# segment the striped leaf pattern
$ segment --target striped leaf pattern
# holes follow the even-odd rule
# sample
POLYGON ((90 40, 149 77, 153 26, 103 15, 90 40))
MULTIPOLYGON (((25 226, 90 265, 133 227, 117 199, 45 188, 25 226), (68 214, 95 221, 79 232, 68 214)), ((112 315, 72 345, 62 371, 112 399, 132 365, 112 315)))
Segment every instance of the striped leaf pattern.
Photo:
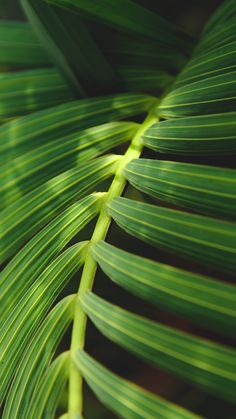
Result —
MULTIPOLYGON (((235 400, 236 382, 236 359, 232 341, 235 337, 236 297, 233 281, 236 267, 236 175, 229 158, 236 153, 236 9, 234 0, 226 0, 211 17, 197 40, 154 12, 154 3, 134 0, 50 0, 46 2, 35 0, 20 0, 28 22, 0 21, 0 195, 0 260, 2 267, 0 274, 0 399, 3 419, 52 419, 59 416, 63 419, 88 417, 83 410, 83 378, 103 405, 123 419, 195 419, 205 416, 202 406, 218 399, 226 418, 235 400), (135 357, 136 366, 146 364, 157 369, 157 384, 163 370, 180 379, 183 389, 196 387, 197 402, 186 401, 163 388, 162 397, 135 385, 121 370, 118 375, 98 361, 96 354, 90 355, 89 342, 85 342, 88 318, 100 333, 135 357), (100 288, 97 296, 92 289, 98 266, 115 293, 119 306, 106 300, 108 293, 100 288), (132 308, 129 299, 122 298, 125 292, 135 296, 132 308), (118 226, 110 236, 109 226, 113 220, 118 226), (176 323, 170 325, 169 315, 177 316, 176 323), (127 185, 127 195, 121 196, 127 185)), ((112 364, 104 350, 104 364, 112 364)))
POLYGON ((212 264, 221 270, 229 273, 234 274, 236 266, 236 249, 235 245, 236 241, 236 224, 198 215, 194 215, 180 211, 160 207, 123 198, 114 198, 108 205, 108 211, 116 222, 129 233, 157 247, 163 248, 194 260, 207 266, 212 264))
POLYGON ((0 99, 1 103, 0 112, 0 121, 4 121, 22 115, 62 103, 73 99, 73 96, 58 71, 52 68, 46 68, 44 69, 38 69, 4 73, 0 73, 0 99))
POLYGON ((107 302, 89 291, 82 296, 81 301, 84 309, 95 324, 102 333, 136 355, 159 367, 167 369, 197 385, 202 386, 209 392, 213 392, 220 397, 230 400, 234 400, 235 389, 236 385, 236 370, 235 351, 208 341, 195 338, 167 327, 142 318, 107 302))
POLYGON ((146 146, 156 151, 163 153, 169 153, 175 155, 203 156, 208 155, 229 155, 236 153, 236 112, 228 112, 230 113, 205 115, 166 120, 158 124, 155 124, 146 131, 144 137, 144 142, 146 146))
POLYGON ((6 21, 0 20, 0 65, 6 68, 10 69, 22 68, 26 69, 44 67, 50 67, 50 61, 45 52, 41 43, 35 35, 30 25, 26 23, 15 21, 6 21))
POLYGON ((82 371, 85 378, 100 400, 115 411, 120 417, 140 419, 144 417, 150 419, 157 417, 161 419, 169 418, 184 419, 191 419, 198 418, 198 416, 191 413, 149 393, 116 375, 105 368, 86 353, 82 351, 75 354, 75 360, 76 366, 82 371), (129 399, 127 402, 127 396, 128 395, 129 399))
POLYGON ((171 203, 177 206, 181 206, 210 215, 212 214, 221 216, 231 219, 236 219, 235 209, 236 205, 236 174, 234 170, 220 168, 166 161, 161 161, 145 159, 132 160, 125 168, 124 172, 126 177, 132 185, 144 192, 155 197, 171 203))
POLYGON ((214 329, 223 334, 230 334, 235 332, 236 302, 235 290, 233 286, 164 264, 155 262, 133 254, 124 251, 104 242, 99 242, 92 246, 92 253, 99 265, 109 278, 129 291, 153 304, 174 312, 191 319, 194 322, 207 328, 214 329))

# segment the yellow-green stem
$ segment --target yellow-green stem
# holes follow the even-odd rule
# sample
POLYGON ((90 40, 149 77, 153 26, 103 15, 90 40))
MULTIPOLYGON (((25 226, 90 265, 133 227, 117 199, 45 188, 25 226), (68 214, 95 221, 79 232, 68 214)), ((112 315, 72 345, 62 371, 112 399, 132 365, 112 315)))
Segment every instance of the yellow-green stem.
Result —
MULTIPOLYGON (((88 248, 77 296, 77 302, 75 310, 73 327, 72 331, 71 348, 71 360, 69 382, 69 415, 70 419, 74 418, 78 415, 82 415, 82 411, 83 407, 82 402, 82 378, 79 372, 74 366, 72 357, 75 351, 84 347, 86 324, 87 318, 79 303, 79 299, 82 294, 92 288, 97 267, 95 260, 92 257, 88 248)), ((141 155, 143 148, 142 136, 145 130, 157 120, 157 116, 154 116, 151 111, 143 123, 138 129, 127 150, 120 162, 117 168, 116 173, 109 189, 106 195, 104 203, 96 224, 90 243, 91 244, 105 239, 109 226, 111 222, 111 218, 106 211, 106 203, 110 201, 113 198, 121 195, 126 184, 126 180, 123 174, 123 168, 132 160, 139 157, 141 155)))

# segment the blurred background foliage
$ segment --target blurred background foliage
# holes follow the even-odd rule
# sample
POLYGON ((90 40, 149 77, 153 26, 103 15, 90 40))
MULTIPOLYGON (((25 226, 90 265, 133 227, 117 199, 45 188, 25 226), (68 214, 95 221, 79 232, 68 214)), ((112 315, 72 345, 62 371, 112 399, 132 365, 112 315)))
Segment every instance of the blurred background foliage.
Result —
MULTIPOLYGON (((91 354, 102 363, 115 372, 147 389, 210 419, 232 419, 236 417, 234 407, 228 403, 221 401, 186 383, 171 374, 151 367, 102 336, 97 329, 88 323, 86 342, 91 354)), ((95 283, 95 290, 97 294, 136 313, 199 336, 217 340, 230 345, 234 343, 231 339, 223 338, 219 335, 205 331, 182 318, 151 306, 128 293, 120 288, 98 271, 95 283)), ((186 29, 192 35, 197 36, 209 16, 223 1, 217 0, 135 0, 138 2, 186 29)), ((155 258, 154 249, 142 243, 142 249, 137 248, 137 241, 130 236, 125 237, 117 226, 111 226, 107 241, 118 246, 122 242, 123 249, 147 256, 155 258)), ((107 410, 94 396, 85 383, 85 417, 89 419, 108 419, 117 418, 114 414, 107 410)), ((0 19, 7 19, 26 20, 17 0, 0 0, 0 19)), ((158 261, 167 263, 171 261, 171 264, 200 272, 202 269, 188 262, 158 249, 158 261)), ((230 167, 234 166, 234 160, 227 160, 227 165, 222 158, 212 159, 196 158, 195 162, 220 165, 230 167)), ((125 195, 142 201, 142 194, 130 186, 125 195)), ((76 291, 80 273, 76 277, 64 291, 65 296, 69 292, 76 291)), ((89 239, 93 230, 94 222, 80 235, 79 240, 89 239)), ((65 391, 61 400, 61 412, 66 409, 67 399, 65 391)), ((220 275, 212 269, 207 271, 202 272, 216 278, 220 275)), ((67 334, 68 341, 63 343, 67 350, 70 339, 70 330, 67 334)), ((165 159, 172 157, 164 155, 165 159)), ((147 157, 150 157, 150 150, 147 157)))

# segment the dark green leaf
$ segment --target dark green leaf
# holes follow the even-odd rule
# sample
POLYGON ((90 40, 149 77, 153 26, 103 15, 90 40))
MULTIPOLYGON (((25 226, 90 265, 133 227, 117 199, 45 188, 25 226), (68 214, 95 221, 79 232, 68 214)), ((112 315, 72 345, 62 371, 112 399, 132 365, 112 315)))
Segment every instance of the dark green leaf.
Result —
POLYGON ((148 301, 169 311, 182 315, 185 319, 189 319, 203 327, 213 329, 222 334, 230 334, 235 332, 236 306, 236 302, 235 287, 198 275, 177 268, 152 261, 121 250, 104 242, 100 242, 92 246, 92 255, 99 264, 103 271, 115 282, 129 291, 148 301))
POLYGON ((43 49, 42 43, 38 40, 29 24, 16 21, 0 21, 0 65, 9 68, 24 68, 43 67, 50 66, 50 62, 43 49))
POLYGON ((236 111, 229 113, 224 113, 175 119, 161 122, 155 124, 146 131, 143 137, 146 146, 160 152, 177 154, 198 155, 230 155, 236 152, 236 111))
POLYGON ((216 215, 224 217, 228 219, 236 219, 236 171, 224 168, 182 163, 170 161, 163 161, 143 159, 138 159, 130 162, 124 169, 124 173, 129 182, 138 189, 160 199, 171 203, 178 206, 189 208, 194 211, 205 213, 209 215, 216 215))
POLYGON ((209 77, 203 79, 173 90, 164 98, 159 106, 159 112, 160 116, 165 118, 214 113, 221 113, 223 108, 224 112, 236 111, 236 70, 225 74, 209 77))
POLYGON ((67 10, 52 6, 41 0, 21 0, 24 9, 35 30, 49 54, 51 58, 60 69, 68 82, 71 86, 73 94, 82 97, 89 95, 94 95, 99 92, 105 93, 112 91, 115 84, 115 76, 111 68, 105 59, 102 53, 97 46, 94 40, 90 35, 86 27, 77 15, 67 10), (96 71, 93 70, 96 65, 96 71))
POLYGON ((115 2, 112 0, 102 0, 98 2, 95 0, 48 0, 50 3, 63 6, 70 9, 80 12, 94 19, 121 30, 145 36, 162 43, 162 45, 178 47, 178 49, 188 51, 192 44, 191 38, 166 20, 140 5, 131 0, 116 0, 115 2))
POLYGON ((53 68, 46 68, 44 69, 29 70, 17 72, 0 73, 0 120, 5 120, 29 113, 38 110, 59 104, 67 101, 72 100, 72 96, 63 80, 57 70, 53 68))
POLYGON ((213 266, 223 271, 234 274, 236 266, 236 223, 232 223, 179 211, 139 202, 124 198, 114 198, 108 205, 108 211, 117 223, 130 234, 158 247, 163 248, 209 266, 213 266))

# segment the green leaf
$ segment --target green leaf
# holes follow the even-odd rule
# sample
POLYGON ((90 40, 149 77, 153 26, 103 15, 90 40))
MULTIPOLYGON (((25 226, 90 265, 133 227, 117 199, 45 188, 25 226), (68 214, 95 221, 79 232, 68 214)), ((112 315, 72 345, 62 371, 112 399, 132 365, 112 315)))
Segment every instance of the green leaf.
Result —
POLYGON ((177 154, 198 155, 230 155, 236 152, 236 112, 222 113, 212 115, 208 115, 174 119, 161 122, 155 124, 146 131, 143 136, 144 142, 146 146, 160 152, 177 154))
POLYGON ((179 76, 176 81, 175 86, 180 87, 193 82, 202 80, 205 78, 228 73, 236 69, 236 61, 235 57, 236 49, 236 42, 232 42, 230 43, 216 48, 212 51, 210 51, 206 54, 204 54, 199 57, 197 56, 191 60, 187 66, 182 70, 179 76))
POLYGON ((47 418, 51 418, 55 417, 56 409, 60 400, 61 393, 65 386, 66 382, 68 378, 69 362, 70 362, 69 353, 65 352, 58 356, 48 368, 42 376, 37 388, 37 393, 36 391, 33 398, 32 398, 30 407, 28 410, 28 418, 35 418, 40 419, 47 418))
POLYGON ((217 26, 220 24, 227 23, 227 21, 236 16, 236 5, 235 0, 224 0, 223 2, 210 17, 207 22, 204 28, 203 32, 203 36, 210 32, 217 30, 217 26))
POLYGON ((151 69, 143 67, 133 66, 127 66, 118 66, 117 71, 120 77, 122 84, 126 90, 131 91, 143 92, 158 91, 162 90, 168 86, 173 80, 173 76, 161 70, 151 69))
POLYGON ((112 32, 110 29, 108 34, 101 33, 101 38, 98 32, 97 36, 99 37, 99 41, 105 53, 114 66, 118 65, 130 65, 140 67, 145 66, 148 68, 161 68, 176 73, 186 64, 186 60, 185 56, 173 48, 173 50, 168 48, 162 47, 154 41, 152 41, 143 37, 134 36, 134 37, 126 35, 117 31, 112 32))
POLYGON ((59 175, 45 183, 16 201, 16 202, 1 212, 1 238, 0 259, 1 263, 14 254, 27 240, 61 211, 78 199, 93 191, 96 186, 105 179, 112 175, 115 165, 119 159, 119 156, 105 156, 90 162, 86 162, 78 168, 72 169, 59 175))
POLYGON ((193 337, 165 326, 158 324, 120 308, 104 300, 90 292, 86 292, 81 298, 81 302, 84 310, 95 325, 105 336, 141 358, 156 366, 169 371, 203 388, 207 391, 216 395, 221 398, 235 402, 236 380, 236 352, 223 346, 198 338, 193 337))
POLYGON ((111 372, 96 361, 90 356, 83 351, 77 351, 74 357, 74 362, 83 375, 88 384, 97 396, 99 400, 109 408, 120 416, 126 419, 144 419, 142 418, 151 419, 155 418, 164 419, 168 418, 179 419, 191 419, 198 418, 198 416, 167 401, 148 392, 128 381, 111 372))
POLYGON ((236 171, 224 168, 182 163, 170 161, 163 161, 144 159, 133 160, 125 167, 124 172, 125 176, 134 187, 150 195, 178 206, 182 206, 190 209, 210 215, 222 216, 228 219, 235 219, 236 215, 235 211, 236 205, 236 171))
POLYGON ((150 96, 142 94, 127 93, 123 94, 80 100, 66 103, 22 117, 5 124, 0 127, 0 154, 4 162, 8 160, 12 161, 13 158, 23 153, 34 149, 47 143, 52 140, 58 140, 66 137, 73 132, 76 137, 78 131, 97 125, 114 120, 125 119, 129 117, 147 112, 152 105, 157 100, 150 96))
POLYGON ((5 120, 29 113, 38 110, 59 104, 73 99, 65 83, 59 74, 58 71, 52 68, 46 68, 44 69, 28 70, 24 71, 4 73, 0 73, 0 120, 5 120))
POLYGON ((59 302, 49 314, 41 325, 33 340, 31 341, 29 346, 25 349, 24 356, 20 364, 11 386, 4 410, 3 415, 4 419, 13 417, 32 418, 30 401, 33 394, 38 392, 38 385, 43 374, 46 370, 61 339, 73 318, 74 305, 76 296, 72 295, 59 302))
POLYGON ((98 3, 94 0, 49 0, 49 3, 59 5, 74 10, 117 29, 141 35, 152 39, 160 43, 164 46, 174 46, 175 49, 177 44, 179 50, 188 51, 192 44, 192 39, 186 34, 160 16, 147 9, 131 0, 116 0, 115 2, 112 0, 102 0, 98 3))
MULTIPOLYGON (((0 398, 2 402, 11 379, 22 356, 25 351, 28 344, 33 341, 32 337, 50 308, 52 304, 69 281, 83 264, 86 253, 87 242, 83 242, 72 246, 58 257, 49 265, 46 268, 17 303, 4 323, 1 325, 0 360, 2 366, 0 376, 0 398)), ((33 385, 30 379, 29 386, 33 385)), ((10 390, 9 394, 13 393, 10 390)))
POLYGON ((3 198, 0 207, 5 208, 13 203, 24 195, 50 179, 69 169, 80 167, 84 162, 93 158, 119 145, 132 139, 138 128, 137 124, 130 122, 113 122, 101 125, 78 132, 72 133, 64 137, 60 137, 51 141, 40 147, 33 146, 33 150, 26 153, 19 153, 18 157, 4 164, 4 159, 2 166, 2 174, 0 174, 0 193, 3 198))
POLYGON ((178 314, 198 324, 204 328, 213 329, 222 334, 234 334, 235 330, 236 308, 236 303, 235 288, 222 282, 205 277, 170 266, 137 256, 119 249, 104 242, 100 242, 93 245, 91 249, 93 256, 107 276, 115 282, 129 291, 157 306, 178 314))
POLYGON ((212 266, 228 273, 234 274, 236 266, 236 224, 206 217, 182 212, 175 210, 138 202, 124 198, 115 198, 107 205, 109 213, 119 226, 132 235, 156 246, 192 259, 197 262, 202 263, 208 266, 212 266))
POLYGON ((0 315, 2 324, 7 320, 16 304, 25 294, 36 278, 41 274, 43 270, 65 247, 70 241, 74 237, 98 214, 103 199, 103 195, 98 193, 90 195, 73 204, 67 209, 60 214, 38 233, 26 244, 0 273, 0 315))
POLYGON ((226 46, 232 42, 236 41, 236 31, 235 33, 236 25, 235 18, 226 23, 218 24, 214 31, 209 32, 209 34, 204 35, 199 42, 194 50, 194 57, 196 57, 206 53, 213 52, 217 48, 221 46, 226 46))
POLYGON ((17 21, 6 21, 0 20, 0 65, 11 69, 20 68, 24 68, 43 67, 50 66, 50 62, 43 49, 42 43, 38 40, 29 24, 17 21))
POLYGON ((61 10, 61 8, 51 6, 40 0, 21 0, 24 10, 34 29, 56 65, 58 66, 65 78, 71 86, 73 93, 80 97, 101 93, 111 92, 115 83, 115 75, 112 69, 97 46, 95 41, 91 36, 86 27, 79 17, 75 14, 67 10, 61 10), (96 71, 93 70, 96 65, 96 71))
POLYGON ((175 89, 168 94, 164 98, 159 106, 159 113, 161 117, 165 118, 214 113, 221 113, 223 108, 224 112, 236 111, 236 70, 219 75, 205 78, 203 80, 197 81, 175 89))

